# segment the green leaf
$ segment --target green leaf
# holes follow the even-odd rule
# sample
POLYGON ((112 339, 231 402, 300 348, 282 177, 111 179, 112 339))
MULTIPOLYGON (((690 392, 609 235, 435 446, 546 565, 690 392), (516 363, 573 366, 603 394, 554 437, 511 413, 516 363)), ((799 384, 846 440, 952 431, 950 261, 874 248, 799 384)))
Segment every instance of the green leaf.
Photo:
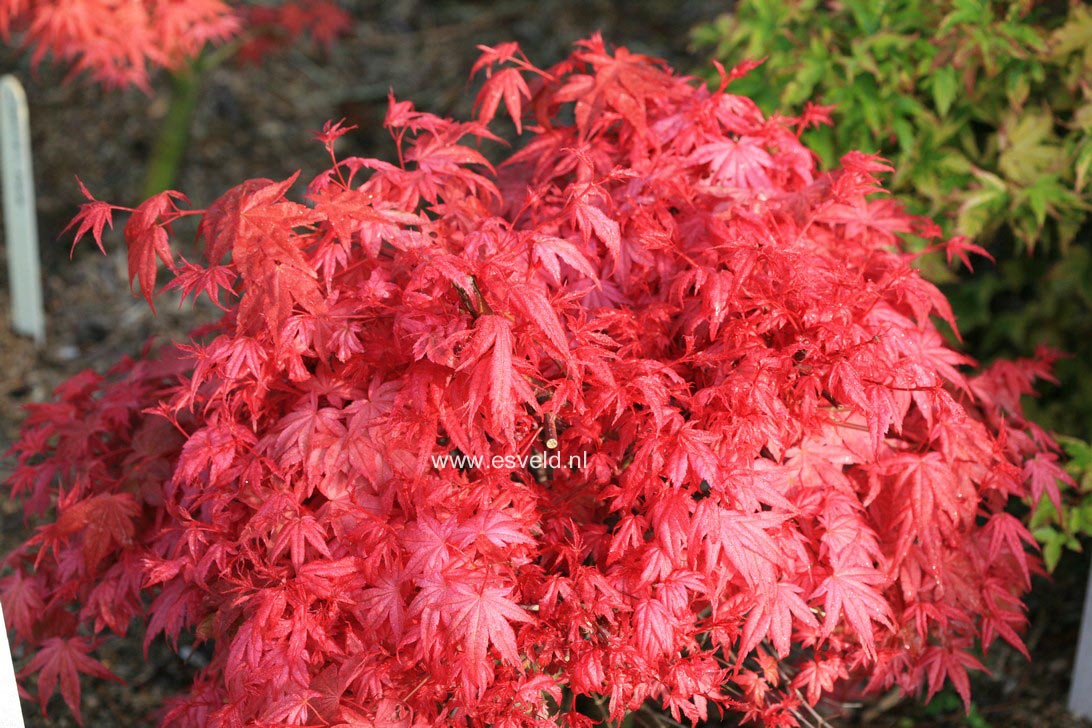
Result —
POLYGON ((1089 514, 1088 509, 1084 508, 1082 503, 1082 506, 1074 507, 1064 505, 1062 510, 1066 511, 1064 527, 1065 532, 1070 539, 1076 534, 1086 531, 1092 524, 1087 517, 1089 514))
POLYGON ((870 73, 878 80, 883 79, 884 75, 877 63, 872 51, 872 46, 871 37, 866 36, 854 40, 851 45, 851 56, 857 68, 861 69, 870 73))
POLYGON ((1043 174, 1031 184, 1021 190, 1015 195, 1016 207, 1013 221, 1023 231, 1031 236, 1026 242, 1032 248, 1048 217, 1066 216, 1080 208, 1081 202, 1073 192, 1061 182, 1056 174, 1043 174), (1027 219, 1029 211, 1031 215, 1031 220, 1027 219))
POLYGON ((980 170, 974 174, 981 187, 964 196, 958 212, 956 225, 957 233, 974 238, 990 227, 1000 213, 1009 203, 1009 194, 1005 182, 999 176, 980 170))
POLYGON ((872 0, 845 0, 844 4, 850 11, 858 28, 866 35, 875 34, 880 28, 880 11, 883 5, 872 0))
POLYGON ((1092 468, 1092 444, 1083 441, 1073 437, 1061 436, 1057 439, 1065 451, 1069 459, 1068 465, 1078 471, 1082 471, 1087 469, 1092 468))
POLYGON ((1061 555, 1065 538, 1064 534, 1059 533, 1055 531, 1049 539, 1043 543, 1043 556, 1046 567, 1048 571, 1053 572, 1056 567, 1061 555))
POLYGON ((723 43, 731 34, 731 29, 735 21, 735 16, 725 14, 717 17, 713 22, 699 25, 690 30, 691 42, 696 48, 704 48, 711 47, 716 49, 716 56, 724 55, 730 49, 723 43))
POLYGON ((953 66, 947 65, 936 70, 931 79, 931 89, 935 106, 940 117, 946 117, 956 96, 958 85, 957 73, 953 66))
POLYGON ((1092 44, 1092 10, 1086 5, 1078 5, 1071 6, 1070 12, 1064 24, 1053 33, 1050 40, 1050 57, 1054 60, 1061 60, 1069 54, 1075 51, 1083 51, 1087 53, 1092 44))
POLYGON ((1092 535, 1092 499, 1087 499, 1078 507, 1073 509, 1072 513, 1074 525, 1070 526, 1072 531, 1085 535, 1092 535))
POLYGON ((1030 82, 1026 73, 1021 69, 1016 69, 1008 74, 1006 93, 1009 104, 1012 109, 1019 109, 1023 107, 1028 98, 1031 88, 1030 82))
POLYGON ((802 64, 792 80, 786 84, 781 96, 781 103, 790 108, 796 108, 802 106, 803 102, 812 98, 815 94, 816 87, 828 71, 826 64, 822 59, 807 59, 802 64))
POLYGON ((835 141, 833 129, 827 125, 807 131, 804 136, 805 143, 820 159, 822 168, 827 169, 833 168, 838 158, 836 151, 838 146, 835 141))
MULTIPOLYGON (((866 74, 856 77, 853 90, 857 107, 874 138, 878 138, 885 131, 886 119, 884 112, 886 105, 880 95, 880 90, 873 76, 866 74)), ((878 143, 872 143, 875 148, 862 150, 870 153, 878 151, 878 143)))
POLYGON ((962 701, 953 689, 947 687, 940 691, 927 703, 922 712, 929 716, 936 717, 962 709, 962 701))
POLYGON ((905 154, 909 154, 916 148, 917 140, 914 127, 906 118, 897 118, 892 123, 892 130, 898 142, 898 146, 900 151, 905 154))
POLYGON ((1092 171, 1092 138, 1088 138, 1079 148, 1074 164, 1075 176, 1074 190, 1078 193, 1083 193, 1085 186, 1092 171))
POLYGON ((940 26, 941 31, 947 30, 957 25, 982 23, 986 19, 992 19, 992 13, 982 0, 956 0, 953 10, 943 20, 940 26))
POLYGON ((1052 185, 1050 178, 1042 177, 1036 183, 1025 190, 1027 202, 1033 213, 1037 226, 1042 227, 1045 222, 1048 213, 1052 208, 1051 204, 1057 190, 1056 179, 1052 185))
MULTIPOLYGON (((1058 440, 1068 457, 1068 461, 1065 466, 1068 473, 1076 480, 1079 491, 1083 493, 1092 492, 1092 444, 1074 437, 1064 436, 1058 436, 1058 440)), ((1092 499, 1088 499, 1087 503, 1092 503, 1092 499)))
POLYGON ((1036 535, 1044 528, 1048 531, 1052 531, 1051 525, 1059 522, 1058 513, 1049 498, 1041 498, 1032 512, 1028 525, 1037 540, 1042 541, 1046 539, 1047 535, 1036 535))
POLYGON ((1009 114, 1002 127, 1003 136, 1005 143, 1000 155, 998 164, 1000 172, 1008 179, 1022 185, 1032 184, 1044 173, 1054 168, 1062 161, 1063 151, 1053 136, 1053 117, 1048 113, 1041 110, 1037 112, 1027 112, 1019 115, 1009 114))
POLYGON ((1078 129, 1082 130, 1086 134, 1092 131, 1092 101, 1088 101, 1075 110, 1073 116, 1073 126, 1078 129))

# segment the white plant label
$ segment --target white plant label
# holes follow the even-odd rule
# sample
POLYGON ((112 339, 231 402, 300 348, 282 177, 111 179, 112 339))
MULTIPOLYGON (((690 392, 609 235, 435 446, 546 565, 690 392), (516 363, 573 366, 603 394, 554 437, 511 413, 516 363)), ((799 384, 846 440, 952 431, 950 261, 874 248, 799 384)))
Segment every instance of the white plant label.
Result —
POLYGON ((1089 588, 1086 592, 1083 613, 1077 646, 1068 704, 1068 708, 1072 713, 1087 718, 1092 718, 1092 571, 1088 583, 1089 588))
POLYGON ((24 728, 22 714, 8 638, 6 625, 3 618, 2 607, 0 607, 0 728, 24 728))
POLYGON ((43 306, 33 172, 26 96, 21 84, 14 76, 6 75, 0 81, 0 158, 3 210, 11 298, 12 324, 15 331, 34 338, 39 345, 45 342, 45 319, 43 306))

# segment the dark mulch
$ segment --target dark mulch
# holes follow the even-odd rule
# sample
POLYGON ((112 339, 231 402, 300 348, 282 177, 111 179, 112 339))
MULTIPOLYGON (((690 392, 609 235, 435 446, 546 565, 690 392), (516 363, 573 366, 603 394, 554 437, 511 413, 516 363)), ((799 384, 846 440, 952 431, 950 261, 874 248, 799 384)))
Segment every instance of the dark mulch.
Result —
MULTIPOLYGON (((354 36, 326 55, 293 50, 257 67, 222 66, 207 76, 186 163, 177 187, 187 192, 196 207, 204 206, 234 184, 251 177, 283 178, 300 169, 305 181, 325 166, 324 152, 309 134, 329 119, 346 118, 361 129, 346 140, 345 154, 390 157, 393 148, 381 127, 388 90, 426 110, 466 118, 470 106, 465 80, 479 45, 517 39, 534 62, 547 66, 564 56, 571 42, 600 29, 609 41, 668 59, 683 70, 697 62, 687 55, 688 28, 727 9, 728 3, 704 0, 686 3, 510 0, 498 2, 397 0, 352 2, 357 21, 354 36)), ((23 56, 0 49, 0 71, 20 74, 30 98, 49 328, 47 345, 40 350, 0 326, 0 448, 16 437, 23 404, 45 400, 56 383, 87 366, 102 370, 122 354, 135 354, 150 336, 184 338, 185 332, 212 312, 160 304, 158 318, 129 294, 119 234, 110 236, 111 256, 103 258, 88 244, 68 260, 69 240, 59 241, 59 234, 81 200, 72 175, 78 174, 99 199, 134 205, 141 186, 143 164, 165 109, 164 96, 145 96, 136 91, 119 94, 60 82, 61 74, 45 67, 32 75, 23 56)), ((927 710, 895 695, 848 711, 832 724, 892 726, 941 725, 1050 726, 1092 726, 1069 717, 1064 708, 1089 559, 1067 555, 1052 582, 1039 581, 1031 599, 1030 664, 1012 650, 998 650, 990 665, 994 675, 976 680, 976 718, 968 722, 945 694, 927 710)), ((145 660, 139 638, 106 643, 99 654, 125 683, 84 682, 84 719, 89 726, 144 726, 165 697, 186 687, 201 654, 183 659, 170 647, 156 641, 145 660)), ((0 500, 0 552, 10 548, 27 533, 15 505, 0 500)), ((75 726, 55 697, 49 720, 25 703, 28 726, 75 726)), ((0 320, 6 320, 9 305, 6 288, 0 288, 0 320)), ((7 277, 0 255, 0 281, 7 277)), ((637 722, 655 724, 647 714, 637 722)))

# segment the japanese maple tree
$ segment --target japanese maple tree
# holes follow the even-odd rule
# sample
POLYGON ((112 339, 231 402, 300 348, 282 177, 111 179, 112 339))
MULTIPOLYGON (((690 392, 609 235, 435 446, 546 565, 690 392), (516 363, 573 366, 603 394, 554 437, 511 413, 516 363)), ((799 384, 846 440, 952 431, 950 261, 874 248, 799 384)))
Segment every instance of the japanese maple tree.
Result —
POLYGON ((69 78, 80 75, 107 88, 120 89, 135 86, 150 94, 152 73, 161 69, 170 76, 166 94, 168 103, 148 159, 143 190, 148 197, 174 185, 186 148, 204 73, 227 59, 255 60, 307 37, 325 48, 350 27, 351 17, 333 0, 278 0, 272 4, 230 0, 0 0, 0 39, 32 49, 31 60, 35 68, 47 57, 69 68, 69 78))
POLYGON ((349 23, 346 14, 331 0, 308 2, 289 0, 271 5, 222 0, 0 0, 0 37, 6 41, 17 38, 32 51, 34 65, 49 57, 70 67, 73 74, 87 73, 91 79, 108 87, 137 86, 148 91, 150 70, 161 67, 176 73, 200 54, 206 46, 237 38, 246 43, 248 53, 307 34, 320 43, 330 43, 349 23))
POLYGON ((1049 372, 1050 354, 982 369, 946 344, 936 321, 955 325, 944 297, 915 271, 907 235, 962 257, 975 248, 964 240, 940 241, 934 223, 907 215, 882 192, 883 159, 853 151, 823 172, 797 136, 826 113, 811 105, 799 117, 771 116, 727 89, 748 67, 726 72, 715 90, 593 36, 552 69, 536 69, 513 43, 485 49, 474 71, 485 76, 473 122, 443 119, 391 98, 386 124, 395 140, 396 161, 336 156, 336 139, 351 130, 332 123, 319 133, 332 163, 295 201, 294 180, 249 179, 198 211, 177 191, 159 194, 132 210, 89 198, 72 225, 100 245, 115 213, 126 211, 130 275, 151 304, 162 267, 171 290, 215 300, 225 316, 187 341, 151 348, 104 374, 85 372, 58 388, 54 401, 29 407, 10 488, 40 526, 7 560, 0 595, 18 643, 34 655, 21 674, 44 707, 57 685, 78 716, 80 674, 107 675, 93 649, 112 633, 205 644, 211 661, 161 715, 164 725, 591 726, 581 695, 596 697, 613 720, 651 700, 692 723, 724 708, 769 725, 792 725, 803 705, 893 686, 930 697, 948 681, 969 702, 968 674, 999 637, 1022 651, 1023 597, 1039 564, 1026 529, 1006 508, 1017 498, 1057 497, 1057 449, 1050 436, 1022 417, 1019 398, 1049 372), (495 168, 477 146, 499 141, 489 127, 502 105, 522 137, 495 168), (188 261, 171 248, 171 223, 196 214, 202 260, 188 261))

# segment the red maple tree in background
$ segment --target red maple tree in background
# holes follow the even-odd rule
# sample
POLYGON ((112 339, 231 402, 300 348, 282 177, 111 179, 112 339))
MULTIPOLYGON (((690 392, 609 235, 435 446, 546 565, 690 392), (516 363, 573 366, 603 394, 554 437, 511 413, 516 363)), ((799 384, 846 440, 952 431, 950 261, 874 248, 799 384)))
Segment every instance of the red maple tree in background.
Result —
POLYGON ((328 44, 349 25, 349 17, 331 0, 291 0, 271 6, 221 0, 0 0, 0 37, 6 41, 15 36, 31 49, 34 65, 49 57, 71 67, 72 75, 87 73, 91 79, 108 87, 136 86, 148 91, 150 70, 160 67, 175 72, 200 55, 206 46, 245 36, 244 53, 252 57, 272 45, 308 35, 321 44, 328 44))
MULTIPOLYGON (((1039 563, 1024 525, 1005 508, 1016 499, 1056 495, 1057 449, 1050 436, 1022 417, 1019 400, 1049 370, 1050 354, 981 370, 945 343, 935 319, 955 325, 945 298, 913 268, 908 235, 964 256, 966 241, 939 242, 935 224, 906 214, 881 190, 882 159, 852 151, 835 170, 820 172, 797 132, 826 115, 812 106, 799 118, 765 117, 750 100, 727 92, 736 69, 713 91, 651 59, 591 38, 548 71, 532 66, 513 43, 486 49, 474 71, 486 73, 475 122, 448 121, 392 98, 386 122, 396 142, 397 162, 335 156, 335 141, 349 130, 331 123, 320 134, 333 166, 308 185, 305 205, 289 197, 294 180, 249 179, 203 210, 187 210, 184 196, 166 191, 134 209, 125 228, 131 275, 151 303, 160 264, 173 274, 167 288, 210 297, 226 310, 221 322, 100 374, 81 373, 27 413, 10 487, 41 526, 7 561, 0 593, 17 642, 35 653, 21 676, 37 675, 37 697, 43 706, 57 687, 78 714, 80 674, 108 674, 90 654, 102 638, 141 626, 145 638, 206 644, 212 659, 162 717, 165 725, 590 726, 597 722, 576 696, 602 696, 613 720, 653 699, 678 719, 700 720, 718 705, 767 724, 792 725, 804 704, 895 685, 931 696, 947 681, 969 702, 968 674, 998 637, 1022 650, 1023 596, 1039 563), (474 145, 498 140, 488 126, 502 103, 526 138, 495 169, 474 145), (198 214, 204 260, 187 262, 170 248, 171 223, 198 214)), ((87 195, 75 228, 98 242, 119 208, 87 195)))
POLYGON ((149 94, 154 70, 163 69, 170 75, 166 93, 168 103, 147 160, 143 192, 149 197, 173 186, 183 162, 204 73, 230 58, 252 62, 279 48, 287 47, 305 37, 325 48, 351 28, 351 17, 333 0, 284 0, 273 4, 214 0, 0 0, 0 38, 32 49, 31 61, 35 68, 48 57, 70 68, 69 79, 82 74, 107 88, 138 87, 149 94))

